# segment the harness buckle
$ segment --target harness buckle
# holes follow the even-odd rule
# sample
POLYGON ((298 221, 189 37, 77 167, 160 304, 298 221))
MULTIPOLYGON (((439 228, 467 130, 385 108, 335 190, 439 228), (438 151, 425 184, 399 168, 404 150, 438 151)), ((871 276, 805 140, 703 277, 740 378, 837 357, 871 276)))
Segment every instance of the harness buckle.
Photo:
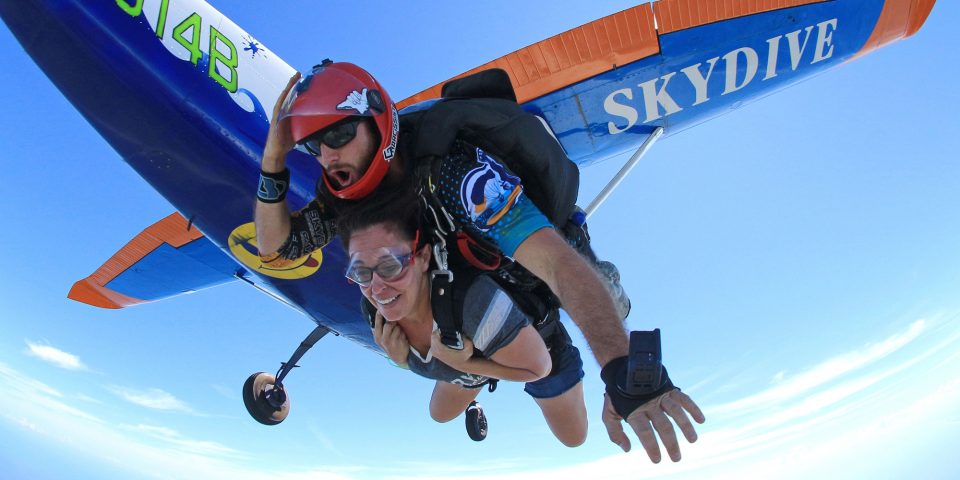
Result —
POLYGON ((448 235, 457 229, 453 218, 442 205, 434 206, 435 199, 430 193, 430 198, 434 200, 433 202, 424 195, 421 187, 420 198, 422 203, 426 209, 433 217, 433 223, 439 233, 443 235, 448 235), (440 221, 442 216, 444 222, 440 221), (440 214, 437 211, 439 208, 440 214))
POLYGON ((453 281, 454 275, 452 271, 444 269, 439 269, 431 271, 430 275, 431 281, 432 281, 439 276, 447 276, 447 282, 452 283, 453 281))
POLYGON ((454 350, 463 350, 465 346, 463 342, 462 337, 459 331, 451 332, 453 333, 443 332, 441 329, 441 342, 447 347, 454 350))
POLYGON ((448 253, 445 240, 441 235, 436 235, 436 241, 433 246, 433 256, 438 268, 433 272, 444 272, 451 273, 450 277, 450 281, 452 281, 452 274, 448 268, 448 253))

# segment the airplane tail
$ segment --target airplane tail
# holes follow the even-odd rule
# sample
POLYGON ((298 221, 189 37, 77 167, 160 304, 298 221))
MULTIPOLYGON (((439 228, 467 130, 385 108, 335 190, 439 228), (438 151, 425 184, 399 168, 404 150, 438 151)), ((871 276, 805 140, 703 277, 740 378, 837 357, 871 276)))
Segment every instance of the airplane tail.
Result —
POLYGON ((237 264, 192 226, 178 213, 173 213, 142 231, 87 278, 77 281, 70 290, 67 298, 102 308, 117 309, 167 298, 195 291, 236 280, 237 264))

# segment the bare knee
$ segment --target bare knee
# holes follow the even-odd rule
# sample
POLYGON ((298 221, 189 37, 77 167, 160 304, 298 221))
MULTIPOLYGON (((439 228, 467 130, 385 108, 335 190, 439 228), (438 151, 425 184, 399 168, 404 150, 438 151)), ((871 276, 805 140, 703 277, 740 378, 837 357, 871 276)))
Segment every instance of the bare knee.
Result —
POLYGON ((545 419, 554 436, 564 445, 571 448, 577 447, 585 443, 588 430, 587 415, 583 397, 582 382, 580 382, 571 389, 557 397, 535 400, 542 410, 545 419))
POLYGON ((587 433, 585 429, 581 432, 570 432, 562 434, 558 434, 557 437, 563 445, 567 447, 572 448, 578 447, 585 443, 587 437, 587 433))
POLYGON ((458 416, 460 412, 455 412, 443 411, 443 409, 435 408, 431 405, 430 411, 430 415, 432 419, 436 422, 441 423, 446 423, 454 419, 458 416))
POLYGON ((557 416, 556 410, 544 416, 548 425, 553 434, 561 443, 567 447, 573 448, 578 447, 584 444, 587 438, 588 426, 585 409, 578 411, 574 408, 557 416))

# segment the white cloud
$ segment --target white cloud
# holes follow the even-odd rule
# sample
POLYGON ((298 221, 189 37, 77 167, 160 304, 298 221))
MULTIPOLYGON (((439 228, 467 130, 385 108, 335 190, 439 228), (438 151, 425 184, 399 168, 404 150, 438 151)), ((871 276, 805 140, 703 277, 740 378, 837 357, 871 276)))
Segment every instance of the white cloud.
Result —
POLYGON ((52 346, 34 343, 27 341, 27 354, 63 369, 78 371, 88 370, 87 366, 75 355, 56 348, 52 346))
MULTIPOLYGON (((388 469, 382 469, 382 478, 411 478, 390 473, 397 471, 416 472, 416 478, 451 478, 462 479, 485 478, 510 479, 515 477, 524 479, 529 473, 522 473, 517 471, 532 463, 530 458, 518 457, 514 458, 505 458, 489 459, 481 463, 442 463, 435 460, 415 461, 402 462, 388 469)), ((580 478, 605 478, 601 477, 585 476, 580 478)), ((538 471, 531 474, 538 475, 544 471, 538 471)))
POLYGON ((341 458, 345 457, 344 453, 337 447, 334 441, 315 424, 308 425, 309 430, 326 450, 341 458))
MULTIPOLYGON (((367 478, 416 479, 445 478, 518 480, 600 478, 620 477, 681 479, 742 478, 745 471, 758 478, 811 478, 827 476, 850 477, 850 472, 866 476, 879 458, 877 451, 895 458, 905 439, 915 436, 918 428, 931 435, 954 428, 960 391, 960 326, 955 321, 948 333, 919 322, 888 339, 827 360, 769 387, 773 391, 798 380, 812 378, 828 364, 846 373, 831 376, 829 382, 806 380, 790 387, 791 397, 760 392, 746 397, 770 400, 746 404, 758 408, 755 415, 732 418, 708 412, 709 423, 701 428, 701 437, 695 445, 683 445, 684 460, 676 464, 667 461, 652 466, 638 444, 630 454, 616 454, 588 463, 549 470, 524 471, 524 459, 493 459, 480 467, 446 466, 439 462, 410 462, 394 466, 317 468, 301 467, 278 470, 252 463, 253 456, 217 442, 194 439, 165 426, 143 424, 116 426, 116 422, 103 422, 62 402, 56 390, 0 364, 0 382, 18 385, 14 395, 0 396, 0 414, 22 427, 59 440, 90 455, 116 463, 117 467, 160 478, 227 478, 243 480, 268 476, 282 480, 367 478), (938 376, 913 374, 930 371, 931 365, 938 365, 938 376), (70 443, 64 438, 81 438, 85 441, 70 443)), ((163 390, 136 391, 113 386, 119 396, 141 399, 144 404, 171 409, 190 408, 163 390)))
POLYGON ((168 411, 176 411, 188 413, 196 413, 188 405, 171 394, 163 390, 155 388, 140 390, 117 386, 109 386, 108 390, 129 402, 140 406, 152 409, 168 411))
POLYGON ((18 417, 14 418, 9 418, 14 422, 27 429, 33 431, 37 433, 42 433, 41 429, 35 424, 24 417, 18 417))
POLYGON ((775 376, 772 388, 738 400, 710 408, 715 414, 728 415, 749 414, 757 410, 795 399, 800 395, 835 380, 844 375, 878 361, 899 350, 919 337, 927 327, 925 320, 918 320, 910 325, 906 331, 896 334, 881 342, 866 346, 865 348, 829 359, 805 372, 788 378, 782 371, 775 376))
POLYGON ((231 400, 239 400, 240 398, 239 389, 233 388, 231 389, 219 384, 212 384, 211 387, 218 393, 224 397, 231 400))
MULTIPOLYGON (((0 396, 0 423, 4 420, 42 438, 58 442, 61 447, 110 464, 119 472, 126 472, 130 478, 184 479, 204 478, 209 479, 252 480, 268 477, 279 480, 347 480, 352 477, 345 472, 364 472, 366 467, 306 468, 284 470, 277 468, 277 462, 254 463, 258 457, 216 442, 191 439, 170 428, 152 425, 115 426, 116 422, 106 422, 66 403, 67 398, 52 388, 0 362, 0 384, 6 385, 9 391, 0 396)), ((158 402, 159 405, 177 405, 177 402, 158 402)), ((85 401, 70 397, 74 401, 85 401)))
POLYGON ((121 427, 129 431, 140 433, 154 439, 160 440, 171 446, 192 454, 204 456, 224 456, 235 455, 239 452, 231 448, 216 442, 197 440, 186 438, 178 432, 169 428, 142 424, 133 426, 127 425, 121 425, 121 427))
POLYGON ((22 402, 18 407, 5 410, 0 409, 0 416, 4 416, 10 420, 23 426, 28 426, 32 430, 38 431, 37 425, 29 420, 25 413, 27 406, 39 409, 52 413, 59 413, 96 423, 101 422, 98 418, 83 411, 72 407, 61 401, 65 396, 58 390, 44 383, 23 374, 0 362, 0 384, 4 385, 6 390, 0 399, 8 398, 12 400, 18 400, 22 402))
POLYGON ((80 393, 76 395, 76 398, 84 401, 84 402, 96 404, 103 404, 103 402, 86 394, 80 393))
POLYGON ((63 397, 62 393, 55 389, 30 377, 21 374, 12 368, 0 362, 0 378, 6 379, 2 384, 21 392, 30 392, 34 394, 42 394, 49 397, 63 397))
MULTIPOLYGON (((666 459, 658 465, 651 465, 637 443, 630 453, 613 455, 590 462, 561 468, 531 471, 521 471, 521 464, 508 473, 492 474, 483 470, 464 475, 452 465, 449 471, 440 463, 429 464, 425 475, 418 469, 416 474, 382 476, 391 480, 438 480, 445 479, 468 480, 579 480, 585 478, 615 478, 680 480, 761 478, 768 479, 845 478, 874 477, 876 456, 881 451, 896 454, 918 429, 930 426, 938 413, 955 408, 960 399, 960 379, 953 379, 937 389, 913 396, 912 401, 883 415, 860 413, 871 420, 849 426, 824 419, 824 425, 814 430, 802 428, 792 432, 793 436, 777 435, 748 442, 743 439, 732 445, 722 431, 703 434, 695 445, 683 445, 684 455, 682 462, 673 463, 666 459), (813 440, 798 437, 802 435, 812 436, 813 440)), ((900 478, 896 473, 890 473, 891 478, 900 478)), ((890 406, 881 403, 880 410, 890 406)))
POLYGON ((592 462, 550 470, 522 471, 522 464, 504 471, 483 470, 466 473, 452 465, 449 471, 440 463, 421 465, 417 475, 388 475, 391 480, 420 479, 495 480, 571 480, 583 478, 618 478, 629 472, 629 478, 688 479, 741 479, 746 471, 751 478, 793 479, 827 477, 874 476, 880 464, 877 451, 908 465, 909 453, 904 454, 904 441, 915 437, 918 430, 929 436, 950 431, 957 418, 939 419, 947 412, 956 412, 960 395, 960 315, 943 323, 919 320, 886 339, 820 362, 794 376, 780 375, 767 389, 719 407, 705 407, 709 423, 700 428, 700 439, 693 445, 682 443, 683 461, 651 465, 636 440, 630 453, 613 455, 592 462), (937 378, 914 373, 930 371, 936 365, 937 378))

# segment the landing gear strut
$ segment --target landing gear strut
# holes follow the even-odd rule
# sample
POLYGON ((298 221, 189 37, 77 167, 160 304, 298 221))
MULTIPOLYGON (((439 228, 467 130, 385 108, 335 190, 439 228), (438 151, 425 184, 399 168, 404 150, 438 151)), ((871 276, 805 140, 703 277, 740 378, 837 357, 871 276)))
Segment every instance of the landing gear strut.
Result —
POLYGON ((294 368, 299 366, 296 364, 308 350, 330 331, 327 327, 317 326, 303 341, 287 362, 282 362, 276 376, 265 372, 257 372, 248 377, 243 387, 243 400, 248 413, 257 421, 265 425, 278 425, 288 416, 290 405, 289 397, 282 383, 287 374, 294 368))

